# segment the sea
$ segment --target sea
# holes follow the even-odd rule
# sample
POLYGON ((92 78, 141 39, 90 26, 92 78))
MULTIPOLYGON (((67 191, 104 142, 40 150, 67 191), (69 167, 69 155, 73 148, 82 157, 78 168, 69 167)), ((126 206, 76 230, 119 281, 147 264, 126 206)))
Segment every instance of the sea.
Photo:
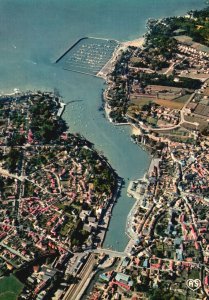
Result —
POLYGON ((131 40, 142 36, 146 31, 146 19, 151 18, 162 18, 166 16, 183 15, 189 10, 204 8, 204 0, 0 0, 0 93, 11 93, 15 87, 24 90, 52 90, 57 89, 65 102, 75 101, 67 105, 63 117, 68 122, 70 132, 78 132, 94 143, 96 149, 102 152, 119 175, 124 179, 125 183, 114 209, 108 232, 103 246, 122 251, 128 242, 128 238, 125 233, 126 219, 129 212, 134 203, 134 199, 128 198, 126 194, 129 181, 143 176, 150 163, 150 155, 130 140, 131 129, 126 126, 121 127, 110 124, 104 116, 104 112, 100 110, 102 102, 102 92, 105 87, 105 81, 101 79, 64 70, 54 63, 56 59, 79 39, 86 36, 115 39, 121 41, 131 40))

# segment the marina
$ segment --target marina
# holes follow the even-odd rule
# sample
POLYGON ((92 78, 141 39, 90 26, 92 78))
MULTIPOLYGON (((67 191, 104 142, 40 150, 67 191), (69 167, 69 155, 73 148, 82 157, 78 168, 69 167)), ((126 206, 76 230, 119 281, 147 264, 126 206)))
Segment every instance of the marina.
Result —
POLYGON ((115 40, 90 37, 86 37, 80 39, 71 47, 59 58, 55 61, 65 70, 93 76, 97 76, 100 71, 108 62, 112 57, 115 50, 120 46, 119 42, 115 40))

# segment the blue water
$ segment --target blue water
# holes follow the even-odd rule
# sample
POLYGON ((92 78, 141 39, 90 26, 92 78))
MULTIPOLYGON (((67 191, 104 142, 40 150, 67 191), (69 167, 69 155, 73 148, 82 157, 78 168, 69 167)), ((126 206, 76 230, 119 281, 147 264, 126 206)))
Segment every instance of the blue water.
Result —
MULTIPOLYGON (((81 37, 91 36, 116 39, 122 41, 136 38, 145 32, 145 23, 147 18, 160 18, 166 16, 182 14, 191 9, 201 8, 204 4, 204 0, 99 0, 0 0, 0 92, 12 91, 16 87, 24 90, 29 89, 50 89, 57 88, 66 101, 77 99, 84 100, 67 106, 64 117, 68 121, 71 132, 79 132, 94 143, 96 148, 102 151, 120 176, 126 180, 126 187, 128 180, 142 176, 149 163, 149 156, 142 150, 130 142, 129 128, 117 128, 109 124, 98 109, 101 104, 101 93, 105 83, 100 79, 65 71, 53 63, 65 50, 81 37)), ((113 212, 113 216, 104 246, 111 245, 118 250, 123 250, 128 240, 125 235, 125 224, 127 215, 134 201, 126 196, 126 188, 123 188, 121 196, 113 212)))

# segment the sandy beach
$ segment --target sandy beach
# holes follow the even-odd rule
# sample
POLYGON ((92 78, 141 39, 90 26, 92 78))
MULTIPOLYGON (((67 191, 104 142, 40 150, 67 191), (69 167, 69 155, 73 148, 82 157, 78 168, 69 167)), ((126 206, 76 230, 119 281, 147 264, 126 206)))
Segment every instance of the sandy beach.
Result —
POLYGON ((127 47, 127 46, 142 47, 144 43, 145 39, 142 37, 139 38, 134 40, 133 40, 125 42, 122 43, 122 45, 127 47))
POLYGON ((132 130, 132 134, 135 135, 140 135, 141 134, 141 130, 139 128, 135 128, 137 127, 131 125, 132 130))

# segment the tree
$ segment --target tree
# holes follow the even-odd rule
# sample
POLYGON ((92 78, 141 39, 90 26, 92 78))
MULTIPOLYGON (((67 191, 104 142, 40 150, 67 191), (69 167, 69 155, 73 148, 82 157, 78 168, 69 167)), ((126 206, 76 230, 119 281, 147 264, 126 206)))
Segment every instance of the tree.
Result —
POLYGON ((172 300, 170 299, 176 300, 180 300, 180 297, 176 297, 178 296, 174 295, 174 293, 169 291, 165 291, 161 289, 153 289, 150 294, 149 299, 152 300, 172 300))

